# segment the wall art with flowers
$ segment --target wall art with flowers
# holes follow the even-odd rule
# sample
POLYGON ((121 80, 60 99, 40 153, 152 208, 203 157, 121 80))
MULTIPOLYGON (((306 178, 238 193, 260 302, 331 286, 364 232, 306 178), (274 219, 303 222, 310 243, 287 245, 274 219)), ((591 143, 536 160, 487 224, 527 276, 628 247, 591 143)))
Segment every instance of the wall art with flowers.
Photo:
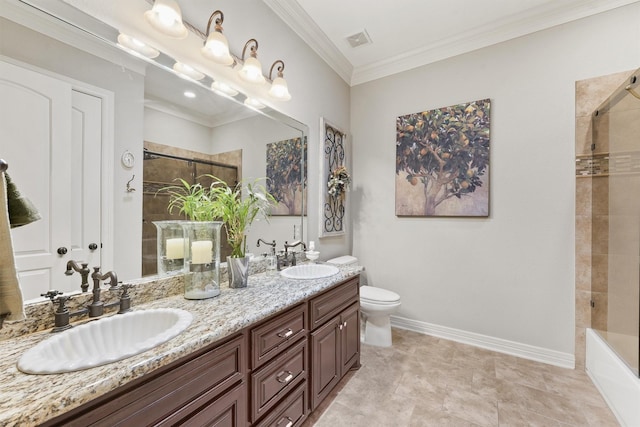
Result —
POLYGON ((347 134, 321 117, 320 127, 321 131, 321 156, 322 160, 321 167, 321 198, 320 237, 325 237, 345 234, 347 207, 347 194, 351 181, 351 176, 347 168, 346 156, 347 140, 347 134))
POLYGON ((396 119, 396 190, 395 207, 397 216, 446 216, 485 217, 489 215, 490 99, 484 99, 401 116, 396 119))

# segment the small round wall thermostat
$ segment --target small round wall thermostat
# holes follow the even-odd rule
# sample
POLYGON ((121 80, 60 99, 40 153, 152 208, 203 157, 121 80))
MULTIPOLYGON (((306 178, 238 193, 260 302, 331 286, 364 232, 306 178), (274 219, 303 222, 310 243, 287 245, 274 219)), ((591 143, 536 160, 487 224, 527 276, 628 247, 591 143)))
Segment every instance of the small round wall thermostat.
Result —
POLYGON ((134 154, 127 150, 123 152, 121 159, 122 165, 128 168, 132 168, 134 166, 135 162, 135 158, 134 154))

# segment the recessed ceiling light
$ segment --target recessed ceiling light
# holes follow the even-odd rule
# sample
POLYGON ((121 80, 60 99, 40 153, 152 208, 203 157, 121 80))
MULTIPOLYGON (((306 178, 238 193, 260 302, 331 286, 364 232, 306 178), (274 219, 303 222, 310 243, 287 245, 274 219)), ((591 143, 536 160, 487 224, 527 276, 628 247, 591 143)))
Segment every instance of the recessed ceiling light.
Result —
POLYGON ((184 94, 185 97, 190 98, 195 98, 196 96, 196 94, 192 91, 185 91, 184 94))
POLYGON ((363 30, 357 33, 347 37, 347 40, 351 47, 355 48, 363 45, 373 43, 365 28, 363 30))

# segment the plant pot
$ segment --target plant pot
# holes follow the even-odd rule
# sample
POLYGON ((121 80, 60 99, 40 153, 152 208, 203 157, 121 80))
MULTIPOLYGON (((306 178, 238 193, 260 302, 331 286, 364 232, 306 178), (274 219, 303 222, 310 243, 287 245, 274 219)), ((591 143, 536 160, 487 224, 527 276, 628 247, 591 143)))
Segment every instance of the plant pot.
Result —
POLYGON ((241 258, 235 257, 227 257, 227 268, 229 280, 229 287, 234 289, 241 288, 246 288, 249 274, 249 260, 250 258, 246 256, 241 258))

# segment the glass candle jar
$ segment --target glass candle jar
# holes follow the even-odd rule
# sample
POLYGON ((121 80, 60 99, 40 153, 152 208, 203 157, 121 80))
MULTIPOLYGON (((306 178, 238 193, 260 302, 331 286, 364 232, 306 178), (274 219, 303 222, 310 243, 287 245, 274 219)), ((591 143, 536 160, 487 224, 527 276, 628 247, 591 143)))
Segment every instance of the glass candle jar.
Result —
POLYGON ((220 254, 220 231, 223 223, 219 221, 183 221, 181 223, 184 233, 185 275, 185 284, 184 295, 186 299, 203 299, 215 297, 220 294, 219 276, 220 254))

